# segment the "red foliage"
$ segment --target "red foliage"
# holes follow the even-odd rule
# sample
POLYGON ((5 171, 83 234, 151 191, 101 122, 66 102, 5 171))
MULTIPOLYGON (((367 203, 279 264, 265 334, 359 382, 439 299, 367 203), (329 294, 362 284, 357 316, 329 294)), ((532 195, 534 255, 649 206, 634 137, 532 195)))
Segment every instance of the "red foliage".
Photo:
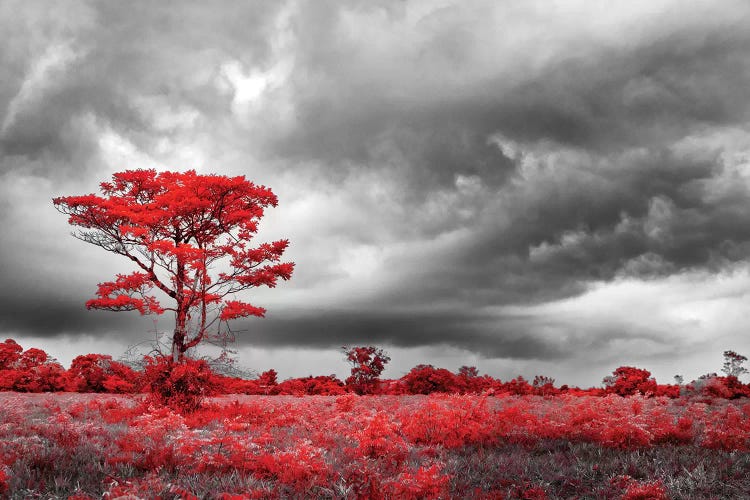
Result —
POLYGON ((561 391, 554 386, 555 379, 546 376, 536 375, 532 383, 532 390, 533 394, 544 396, 549 396, 559 394, 561 391))
POLYGON ((358 394, 371 394, 376 393, 378 388, 379 378, 383 371, 386 364, 390 361, 390 357, 381 349, 373 346, 361 347, 349 347, 343 346, 343 350, 348 362, 352 365, 351 374, 345 381, 348 388, 358 394))
POLYGON ((140 388, 140 375, 123 363, 113 361, 111 355, 89 354, 75 357, 68 371, 70 382, 70 389, 80 392, 134 393, 140 388))
MULTIPOLYGON (((77 396, 78 400, 22 397, 2 394, 3 424, 0 428, 0 494, 16 498, 21 487, 29 496, 34 488, 43 488, 38 474, 44 467, 69 467, 77 482, 84 475, 77 470, 92 462, 102 481, 103 497, 130 495, 142 498, 204 498, 207 492, 191 491, 203 481, 222 486, 211 492, 210 498, 294 498, 328 496, 337 490, 342 498, 554 498, 552 483, 505 471, 483 476, 487 483, 473 491, 456 490, 455 460, 469 452, 481 460, 513 442, 532 452, 554 440, 594 443, 605 448, 640 450, 664 443, 679 451, 680 462, 692 449, 707 448, 746 452, 750 443, 750 405, 724 401, 716 406, 653 397, 633 396, 505 396, 445 395, 362 398, 349 393, 335 398, 241 397, 230 403, 213 401, 184 416, 168 407, 137 403, 133 397, 77 396), (15 475, 26 467, 35 474, 30 482, 17 480, 15 475), (54 466, 42 462, 54 458, 54 466)), ((668 488, 658 480, 638 481, 627 475, 611 476, 601 476, 603 490, 575 491, 583 496, 601 498, 668 499, 668 488)), ((589 489, 598 472, 596 463, 581 464, 589 489)), ((76 490, 74 498, 100 498, 102 494, 76 490)), ((505 467, 518 467, 509 457, 505 467)), ((480 471, 476 468, 466 473, 471 477, 480 471)), ((624 463, 630 469, 633 456, 624 463)))
POLYGON ((172 339, 172 353, 175 360, 182 359, 186 351, 205 339, 214 320, 226 321, 246 316, 263 316, 263 309, 241 301, 225 298, 243 290, 261 286, 274 287, 279 279, 289 280, 295 264, 279 261, 288 245, 287 239, 252 247, 247 244, 256 232, 265 207, 277 205, 277 198, 270 189, 250 183, 242 176, 199 175, 195 171, 158 173, 154 170, 129 170, 113 174, 113 181, 100 183, 102 197, 94 194, 54 198, 53 203, 60 212, 69 215, 68 223, 83 229, 74 235, 84 241, 130 259, 140 269, 130 274, 119 274, 114 281, 99 283, 97 298, 87 301, 88 308, 122 311, 136 310, 143 314, 161 314, 167 310, 175 312, 176 321, 172 339), (168 307, 162 306, 151 293, 155 287, 165 294, 172 304, 168 307), (211 275, 208 270, 222 260, 229 271, 211 275))
POLYGON ((448 493, 448 485, 450 480, 450 476, 443 474, 438 465, 433 465, 429 467, 420 467, 414 472, 403 472, 385 485, 386 498, 396 498, 412 500, 430 498, 445 498, 448 493))
POLYGON ((328 376, 320 376, 288 379, 275 386, 274 394, 299 395, 339 395, 347 393, 344 383, 333 375, 328 376))
POLYGON ((635 481, 631 481, 627 488, 621 500, 669 500, 666 489, 661 481, 657 481, 641 483, 635 481))
POLYGON ((750 385, 746 385, 741 383, 736 376, 718 376, 715 374, 710 374, 701 377, 687 385, 686 391, 688 395, 702 397, 709 400, 717 398, 724 399, 734 399, 744 397, 750 397, 750 385))
POLYGON ((2 343, 0 343, 0 370, 5 370, 12 369, 16 366, 22 352, 23 348, 12 339, 7 339, 2 343))
POLYGON ((144 375, 145 388, 150 392, 150 397, 153 402, 167 405, 177 410, 189 412, 198 409, 205 398, 215 394, 214 375, 205 361, 186 358, 176 364, 171 357, 147 357, 144 375))
POLYGON ((67 376, 63 367, 54 360, 49 358, 45 351, 35 348, 30 348, 25 351, 13 340, 7 339, 0 347, 0 390, 12 390, 22 392, 42 392, 61 391, 67 389, 67 376))
POLYGON ((663 396, 671 398, 679 398, 681 394, 681 389, 679 385, 665 384, 658 384, 654 395, 658 397, 659 396, 663 396))
POLYGON ((429 394, 437 392, 449 393, 452 392, 460 392, 461 384, 455 375, 447 369, 441 368, 436 368, 431 365, 418 365, 408 373, 402 377, 401 381, 408 393, 415 394, 429 394))
POLYGON ((628 396, 636 394, 655 394, 658 386, 648 370, 627 366, 623 366, 614 370, 613 375, 605 378, 604 381, 607 393, 617 394, 621 396, 628 396))
POLYGON ((9 488, 8 481, 10 480, 10 476, 7 474, 3 468, 0 468, 0 494, 4 495, 8 493, 9 492, 9 488))
POLYGON ((495 391, 502 393, 507 393, 517 395, 528 395, 535 392, 534 388, 521 375, 512 380, 504 383, 498 381, 495 385, 495 391))

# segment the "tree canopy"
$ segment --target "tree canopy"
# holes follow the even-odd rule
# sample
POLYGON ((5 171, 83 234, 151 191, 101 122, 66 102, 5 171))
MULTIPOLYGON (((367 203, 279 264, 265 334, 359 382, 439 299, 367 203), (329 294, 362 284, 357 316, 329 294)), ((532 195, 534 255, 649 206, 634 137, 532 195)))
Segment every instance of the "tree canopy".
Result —
POLYGON ((256 233, 265 208, 277 205, 277 197, 269 188, 258 186, 241 176, 201 175, 192 170, 184 172, 157 172, 151 168, 114 173, 111 181, 100 183, 101 195, 64 196, 52 199, 56 209, 69 216, 68 223, 81 229, 73 233, 76 238, 127 258, 137 266, 137 270, 129 274, 118 274, 113 281, 100 282, 95 297, 86 303, 86 308, 116 311, 137 311, 143 314, 163 314, 166 310, 175 313, 175 326, 172 338, 172 354, 174 361, 180 361, 188 350, 207 338, 209 330, 216 325, 218 334, 225 321, 248 316, 264 316, 264 309, 237 298, 239 292, 259 286, 275 287, 279 279, 290 280, 295 263, 280 260, 289 243, 287 239, 251 246, 250 241, 256 233))

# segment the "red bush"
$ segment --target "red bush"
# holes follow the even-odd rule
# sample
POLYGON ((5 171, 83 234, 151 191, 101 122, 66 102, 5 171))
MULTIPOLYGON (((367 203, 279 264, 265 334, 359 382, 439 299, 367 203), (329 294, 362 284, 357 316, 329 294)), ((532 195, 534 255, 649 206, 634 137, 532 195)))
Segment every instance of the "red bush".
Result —
POLYGON ((145 386, 150 393, 150 398, 154 403, 166 405, 180 411, 193 411, 199 408, 204 398, 215 393, 214 375, 207 363, 203 360, 196 360, 184 358, 182 362, 174 362, 171 357, 162 356, 154 358, 147 356, 144 377, 145 386))
POLYGON ((435 368, 431 365, 418 365, 400 379, 407 392, 413 394, 429 394, 437 392, 449 393, 452 392, 460 392, 461 383, 453 373, 446 369, 442 368, 435 368))
POLYGON ((603 382, 605 384, 607 393, 616 394, 623 396, 628 396, 636 394, 649 394, 654 395, 657 391, 657 385, 651 374, 648 370, 627 366, 622 366, 614 370, 613 375, 606 377, 603 382))
POLYGON ((333 375, 328 376, 323 376, 288 379, 279 384, 275 388, 275 393, 279 394, 300 395, 339 395, 347 393, 344 383, 333 375))
POLYGON ((23 348, 12 339, 7 339, 2 343, 0 343, 0 370, 9 370, 15 368, 22 352, 23 348))
POLYGON ((125 364, 112 360, 112 356, 99 354, 88 354, 75 357, 68 371, 71 390, 79 392, 133 393, 139 389, 140 375, 125 364))
POLYGON ((657 481, 641 483, 634 481, 632 481, 628 486, 621 500, 669 500, 666 489, 661 481, 657 481))

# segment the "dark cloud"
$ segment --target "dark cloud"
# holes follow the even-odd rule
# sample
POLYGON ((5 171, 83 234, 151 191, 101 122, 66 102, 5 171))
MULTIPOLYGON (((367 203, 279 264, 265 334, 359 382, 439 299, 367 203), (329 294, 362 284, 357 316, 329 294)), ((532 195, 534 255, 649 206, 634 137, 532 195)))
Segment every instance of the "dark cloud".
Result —
POLYGON ((385 343, 403 347, 442 344, 498 357, 563 361, 583 349, 605 350, 620 338, 659 342, 656 333, 625 325, 582 324, 580 336, 566 334, 570 345, 545 335, 563 320, 485 311, 484 307, 525 307, 562 302, 591 293, 591 283, 664 280, 703 271, 712 276, 748 259, 750 227, 747 223, 750 92, 750 10, 740 2, 726 4, 719 13, 708 1, 690 8, 665 1, 654 7, 631 3, 603 9, 572 4, 557 8, 484 2, 436 7, 428 2, 199 3, 153 5, 147 2, 94 4, 70 2, 63 8, 32 2, 2 4, 0 26, 9 40, 0 51, 0 161, 3 233, 19 235, 14 243, 0 243, 0 270, 4 282, 29 282, 0 294, 0 329, 47 336, 65 332, 124 332, 142 329, 138 316, 84 311, 83 303, 98 280, 109 279, 109 270, 86 269, 88 251, 60 243, 52 228, 65 224, 61 215, 42 210, 52 196, 90 191, 114 169, 141 167, 194 167, 245 174, 284 193, 276 222, 291 241, 299 277, 273 293, 288 298, 270 302, 283 313, 249 324, 248 341, 270 346, 326 347, 346 343, 385 343), (60 273, 48 284, 41 278, 59 251, 60 273))
POLYGON ((51 293, 43 287, 16 287, 0 295, 0 330, 12 335, 44 337, 56 337, 63 334, 73 335, 90 334, 98 337, 122 340, 128 338, 134 343, 146 335, 154 327, 150 320, 141 318, 136 314, 118 314, 101 311, 87 311, 84 305, 88 297, 75 295, 71 296, 61 283, 56 283, 59 294, 51 293))
POLYGON ((566 357, 576 346, 571 344, 566 346, 556 345, 525 330, 524 322, 508 318, 478 315, 474 312, 450 311, 432 312, 384 312, 379 314, 367 311, 333 311, 284 312, 240 325, 237 337, 239 344, 249 344, 263 346, 297 346, 302 345, 319 348, 333 348, 343 345, 378 344, 399 347, 415 347, 436 344, 479 352, 486 357, 503 357, 527 359, 558 359, 566 357))
MULTIPOLYGON (((185 5, 179 9, 136 2, 125 9, 117 4, 77 5, 67 14, 33 6, 25 10, 27 19, 12 29, 20 39, 40 39, 31 47, 7 45, 2 55, 11 70, 0 91, 0 109, 5 109, 3 128, 0 134, 0 157, 25 157, 31 162, 43 156, 48 159, 45 169, 49 171, 64 169, 68 175, 91 175, 97 160, 97 134, 108 127, 147 151, 154 151, 158 139, 175 132, 154 126, 149 107, 177 105, 196 110, 202 117, 215 119, 228 111, 229 101, 215 92, 214 83, 217 62, 231 57, 249 61, 261 61, 267 57, 267 27, 277 8, 264 3, 224 4, 224 8, 206 9, 199 4, 185 5), (50 26, 48 31, 40 31, 41 26, 50 26)), ((0 168, 19 167, 19 162, 2 161, 0 168)))
MULTIPOLYGON (((709 124, 745 124, 748 112, 746 76, 750 38, 742 27, 748 16, 743 12, 728 26, 664 23, 664 33, 612 47, 592 44, 575 53, 566 53, 563 47, 548 47, 552 41, 540 40, 539 50, 560 51, 560 56, 530 71, 524 64, 524 53, 502 54, 476 61, 476 53, 492 49, 492 43, 481 38, 491 19, 481 19, 482 9, 452 9, 443 17, 434 12, 432 22, 423 19, 402 35, 414 45, 388 46, 392 39, 398 37, 405 21, 396 14, 394 23, 383 25, 378 9, 342 9, 350 15, 327 15, 317 23, 297 27, 303 43, 297 56, 302 65, 296 74, 298 126, 273 143, 279 154, 319 158, 337 168, 341 161, 362 162, 380 169, 384 163, 382 142, 393 137, 393 154, 409 156, 409 164, 429 164, 422 177, 458 172, 483 162, 479 144, 496 131, 523 142, 545 139, 598 151, 665 144, 709 124), (382 35, 387 55, 362 46, 354 28, 382 35), (445 58, 477 66, 468 72, 445 63, 445 58), (461 143, 469 138, 472 147, 460 157, 461 143), (473 30, 459 29, 462 22, 472 22, 473 30)), ((431 189, 429 182, 421 187, 431 189)))

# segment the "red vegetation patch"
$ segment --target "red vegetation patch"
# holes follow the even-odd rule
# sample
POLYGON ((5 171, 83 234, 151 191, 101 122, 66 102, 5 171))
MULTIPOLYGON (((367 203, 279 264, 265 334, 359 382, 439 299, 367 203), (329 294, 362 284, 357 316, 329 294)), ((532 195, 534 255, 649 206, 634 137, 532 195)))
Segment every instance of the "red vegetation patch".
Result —
POLYGON ((663 478, 641 479, 632 470, 627 477, 615 471, 632 469, 636 456, 643 462, 646 453, 683 453, 687 456, 719 456, 728 461, 726 482, 748 476, 749 466, 730 452, 750 452, 750 404, 725 402, 712 405, 638 396, 629 397, 519 396, 496 397, 465 395, 402 396, 272 397, 252 396, 214 399, 184 416, 165 406, 150 406, 143 398, 75 395, 27 395, 4 393, 0 395, 0 485, 6 492, 59 492, 62 479, 81 488, 66 491, 77 498, 126 495, 152 497, 157 494, 172 498, 278 498, 339 495, 344 498, 556 498, 585 488, 591 496, 611 498, 670 498, 663 478), (533 464, 540 456, 556 460, 556 467, 535 470, 533 464), (569 467, 571 476, 540 477, 569 467), (606 457, 623 465, 605 465, 606 457), (599 459, 584 461, 586 452, 599 459))

